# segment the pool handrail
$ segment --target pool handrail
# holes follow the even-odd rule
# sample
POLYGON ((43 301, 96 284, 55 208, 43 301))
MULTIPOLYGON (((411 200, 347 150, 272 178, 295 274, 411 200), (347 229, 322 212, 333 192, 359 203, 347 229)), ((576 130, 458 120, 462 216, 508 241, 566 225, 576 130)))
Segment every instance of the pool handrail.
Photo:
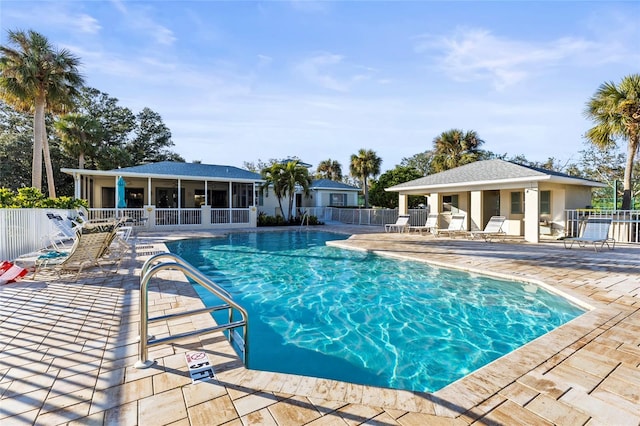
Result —
POLYGON ((135 363, 135 368, 147 368, 155 362, 148 357, 148 348, 157 345, 212 332, 229 330, 228 338, 232 344, 235 336, 242 340, 240 347, 244 363, 248 366, 248 313, 244 308, 232 300, 231 294, 218 285, 196 268, 177 255, 165 252, 153 256, 146 261, 141 270, 140 291, 139 360, 135 363), (165 270, 178 270, 224 301, 223 305, 207 307, 188 311, 149 318, 148 313, 148 285, 151 278, 159 272, 165 270), (229 315, 229 323, 188 332, 181 333, 162 338, 156 338, 148 335, 148 324, 155 321, 168 320, 187 316, 228 309, 229 315), (238 310, 243 318, 238 321, 233 321, 233 309, 238 310), (241 337, 234 332, 237 327, 243 327, 243 332, 241 337), (161 261, 164 259, 171 259, 171 261, 161 261))

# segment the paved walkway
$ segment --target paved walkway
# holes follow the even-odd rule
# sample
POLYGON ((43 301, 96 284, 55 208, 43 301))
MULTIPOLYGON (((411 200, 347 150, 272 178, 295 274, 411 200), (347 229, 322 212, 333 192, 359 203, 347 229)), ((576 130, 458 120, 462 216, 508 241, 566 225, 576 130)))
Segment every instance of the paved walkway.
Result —
MULTIPOLYGON (((157 361, 150 369, 134 369, 137 358, 139 271, 145 259, 164 249, 163 240, 206 235, 202 233, 140 234, 133 240, 131 257, 114 273, 87 272, 74 282, 48 275, 0 287, 0 425, 22 424, 207 425, 371 425, 494 424, 639 425, 640 417, 640 247, 617 246, 615 250, 596 253, 591 249, 566 250, 558 243, 532 245, 521 242, 489 243, 403 234, 367 233, 381 228, 337 227, 338 232, 360 233, 338 244, 395 256, 541 282, 593 306, 592 311, 433 394, 382 389, 322 379, 246 370, 220 333, 153 348, 149 355, 157 361), (192 385, 185 365, 184 351, 204 350, 216 368, 216 380, 192 385)), ((151 283, 148 305, 152 316, 203 306, 194 291, 181 274, 167 270, 151 283)), ((213 325, 209 314, 153 326, 149 331, 158 337, 213 325)))

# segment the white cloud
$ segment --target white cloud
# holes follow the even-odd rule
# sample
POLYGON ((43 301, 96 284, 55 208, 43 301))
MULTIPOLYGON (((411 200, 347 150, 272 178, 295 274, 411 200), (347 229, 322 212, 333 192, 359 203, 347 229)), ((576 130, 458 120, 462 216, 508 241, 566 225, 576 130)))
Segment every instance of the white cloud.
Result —
POLYGON ((273 58, 267 55, 259 54, 257 55, 258 61, 258 67, 261 68, 269 66, 273 61, 273 58))
POLYGON ((452 35, 438 36, 427 35, 419 37, 415 49, 418 53, 428 53, 435 52, 438 66, 451 77, 459 81, 490 80, 496 89, 500 90, 521 82, 549 67, 580 58, 586 54, 592 56, 603 50, 604 46, 583 39, 566 37, 548 42, 530 42, 499 37, 484 29, 459 28, 452 35))
MULTIPOLYGON (((31 27, 33 22, 46 22, 46 28, 62 28, 74 34, 79 34, 83 36, 87 34, 97 34, 102 28, 96 18, 84 13, 78 13, 74 10, 69 10, 65 4, 51 4, 44 2, 40 6, 25 10, 16 9, 8 11, 3 11, 4 17, 7 21, 12 21, 15 23, 23 23, 27 28, 31 27)), ((47 32, 39 28, 35 30, 47 36, 47 32)))
POLYGON ((333 66, 338 65, 342 62, 343 58, 341 55, 333 54, 321 54, 307 59, 297 64, 295 68, 296 72, 308 80, 322 87, 341 92, 347 92, 349 87, 346 82, 340 81, 330 73, 329 69, 333 68, 333 66))
POLYGON ((356 83, 371 80, 376 71, 372 68, 363 66, 350 64, 346 62, 344 56, 338 54, 326 53, 322 53, 303 60, 294 66, 294 71, 310 82, 324 88, 339 92, 349 92, 356 83))
POLYGON ((172 30, 156 22, 152 17, 154 9, 150 7, 140 6, 134 2, 132 7, 126 7, 122 1, 118 0, 113 0, 112 3, 117 10, 121 13, 124 18, 126 23, 130 29, 136 32, 152 38, 157 43, 166 46, 172 45, 177 39, 172 30))

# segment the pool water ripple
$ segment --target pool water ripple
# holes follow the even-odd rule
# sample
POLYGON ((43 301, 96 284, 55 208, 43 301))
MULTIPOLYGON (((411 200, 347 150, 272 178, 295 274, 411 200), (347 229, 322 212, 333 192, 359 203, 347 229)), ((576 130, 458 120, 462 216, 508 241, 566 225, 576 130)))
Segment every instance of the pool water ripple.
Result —
MULTIPOLYGON (((189 240, 170 243, 170 250, 187 260, 229 291, 249 312, 250 368, 328 378, 364 384, 419 391, 435 391, 580 315, 585 311, 562 298, 534 285, 500 280, 431 266, 418 262, 390 259, 371 254, 325 246, 326 241, 344 237, 324 232, 274 232, 276 233, 230 234, 227 238, 189 240)), ((206 304, 216 303, 211 296, 196 286, 206 304)))

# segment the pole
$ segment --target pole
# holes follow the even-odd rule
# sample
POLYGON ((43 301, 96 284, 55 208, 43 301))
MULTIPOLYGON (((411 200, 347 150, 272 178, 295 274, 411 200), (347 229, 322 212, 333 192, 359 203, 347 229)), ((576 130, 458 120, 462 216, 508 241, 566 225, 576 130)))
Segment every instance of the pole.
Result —
POLYGON ((616 211, 617 209, 617 185, 618 181, 615 179, 614 178, 613 185, 613 210, 616 211))

